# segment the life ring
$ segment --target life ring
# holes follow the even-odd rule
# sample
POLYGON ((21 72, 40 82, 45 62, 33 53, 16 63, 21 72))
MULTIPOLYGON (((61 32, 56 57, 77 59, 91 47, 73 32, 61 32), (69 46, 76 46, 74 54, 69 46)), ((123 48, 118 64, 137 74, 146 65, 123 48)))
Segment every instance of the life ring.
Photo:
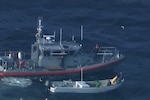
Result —
POLYGON ((16 62, 17 67, 21 67, 26 68, 28 65, 29 64, 25 61, 20 61, 16 62))

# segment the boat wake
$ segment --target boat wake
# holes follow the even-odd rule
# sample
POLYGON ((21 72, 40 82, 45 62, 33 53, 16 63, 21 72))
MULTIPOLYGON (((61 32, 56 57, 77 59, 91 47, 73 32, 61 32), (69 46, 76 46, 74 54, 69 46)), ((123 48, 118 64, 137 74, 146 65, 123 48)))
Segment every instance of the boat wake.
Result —
POLYGON ((1 78, 1 79, 3 83, 4 84, 12 86, 25 87, 27 87, 31 85, 32 83, 31 79, 25 78, 21 78, 7 77, 3 77, 5 78, 1 78))

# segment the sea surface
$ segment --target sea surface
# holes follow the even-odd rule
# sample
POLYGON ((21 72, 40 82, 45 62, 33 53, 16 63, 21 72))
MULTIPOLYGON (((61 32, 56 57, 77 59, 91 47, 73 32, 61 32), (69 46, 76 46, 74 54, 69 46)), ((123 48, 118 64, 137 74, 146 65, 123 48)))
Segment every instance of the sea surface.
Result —
MULTIPOLYGON (((124 84, 119 88, 115 90, 106 93, 90 94, 51 94, 47 92, 47 87, 44 81, 52 79, 49 77, 43 77, 43 80, 39 80, 37 77, 31 78, 29 76, 27 83, 8 84, 0 79, 0 100, 45 100, 46 97, 49 100, 150 100, 150 35, 150 0, 0 0, 0 52, 11 50, 25 51, 30 53, 31 44, 35 42, 35 38, 37 22, 38 17, 42 17, 43 21, 43 27, 45 33, 51 33, 55 30, 57 34, 59 32, 59 28, 63 28, 63 39, 70 40, 72 35, 78 36, 74 38, 78 38, 80 35, 80 25, 84 25, 84 37, 86 45, 85 48, 89 49, 97 43, 101 46, 116 46, 125 57, 125 58, 115 69, 116 72, 122 72, 125 79, 124 84)), ((92 73, 93 76, 86 76, 86 78, 97 77, 102 77, 97 74, 92 73)), ((104 74, 106 75, 112 73, 109 72, 104 74)), ((17 81, 11 78, 8 80, 17 81)), ((55 77, 52 78, 55 79, 55 77)))

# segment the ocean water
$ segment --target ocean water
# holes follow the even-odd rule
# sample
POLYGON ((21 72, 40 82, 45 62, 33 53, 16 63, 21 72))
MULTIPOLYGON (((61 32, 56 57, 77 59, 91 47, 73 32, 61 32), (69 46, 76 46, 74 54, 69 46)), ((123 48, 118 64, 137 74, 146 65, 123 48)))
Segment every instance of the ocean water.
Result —
MULTIPOLYGON (((58 34, 59 28, 63 28, 63 38, 69 40, 74 33, 79 38, 79 29, 80 25, 84 25, 84 37, 87 43, 86 48, 87 49, 97 43, 103 46, 116 46, 125 57, 125 58, 115 70, 115 71, 119 72, 123 72, 125 80, 124 84, 119 88, 115 90, 106 93, 92 94, 51 94, 47 92, 47 88, 44 83, 39 81, 38 78, 31 78, 32 84, 25 86, 19 86, 4 84, 2 80, 0 82, 0 100, 45 100, 45 96, 50 100, 150 100, 150 78, 149 80, 150 74, 149 75, 150 67, 149 68, 150 61, 150 4, 150 0, 85 0, 1 0, 0 3, 0 52, 7 50, 19 50, 27 52, 30 52, 30 44, 34 42, 35 38, 34 37, 36 32, 37 19, 40 15, 43 19, 44 33, 50 33, 55 30, 58 34), (90 43, 87 42, 90 41, 90 43)), ((98 73, 94 76, 85 76, 88 77, 100 77, 98 73)), ((110 74, 109 72, 104 74, 110 74)), ((47 76, 45 79, 49 79, 47 76)))

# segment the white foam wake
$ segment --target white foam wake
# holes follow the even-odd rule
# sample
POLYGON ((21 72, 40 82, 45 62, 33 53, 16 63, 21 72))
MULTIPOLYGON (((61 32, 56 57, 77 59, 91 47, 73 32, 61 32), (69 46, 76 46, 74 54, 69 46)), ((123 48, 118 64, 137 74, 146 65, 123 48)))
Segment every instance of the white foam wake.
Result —
POLYGON ((4 84, 12 86, 25 87, 26 87, 32 84, 32 83, 31 79, 27 78, 21 78, 7 77, 3 77, 5 78, 1 78, 1 79, 3 83, 4 84))

